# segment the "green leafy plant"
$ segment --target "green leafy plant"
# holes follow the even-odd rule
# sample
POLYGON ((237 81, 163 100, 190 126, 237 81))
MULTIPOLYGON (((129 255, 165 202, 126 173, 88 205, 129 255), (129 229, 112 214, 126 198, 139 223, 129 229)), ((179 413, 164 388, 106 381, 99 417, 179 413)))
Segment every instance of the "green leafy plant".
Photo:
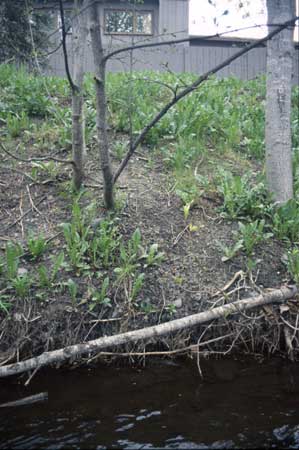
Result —
POLYGON ((279 239, 291 241, 292 243, 299 242, 299 205, 298 201, 292 199, 285 204, 276 208, 272 218, 273 224, 273 229, 275 234, 279 239))
POLYGON ((72 211, 72 219, 71 223, 63 223, 62 226, 64 237, 66 242, 66 246, 67 254, 69 258, 74 269, 81 271, 89 268, 89 267, 84 259, 85 254, 89 248, 89 244, 88 240, 90 232, 90 226, 86 225, 79 203, 79 199, 76 199, 73 206, 72 211))
POLYGON ((118 284, 134 277, 136 271, 140 265, 137 261, 137 255, 133 254, 130 254, 122 244, 120 247, 120 259, 119 261, 120 265, 114 269, 114 273, 116 274, 116 284, 118 284))
POLYGON ((6 275, 9 280, 14 279, 17 275, 19 264, 19 259, 21 255, 23 252, 21 247, 19 244, 15 244, 11 242, 8 242, 6 246, 5 253, 5 255, 6 275))
POLYGON ((17 296, 24 298, 29 295, 29 291, 33 281, 29 274, 27 273, 25 274, 17 277, 11 280, 12 285, 15 290, 17 296))
POLYGON ((223 205, 221 208, 222 216, 230 219, 245 218, 261 218, 266 216, 270 216, 271 210, 271 204, 265 186, 263 182, 258 182, 253 186, 251 185, 247 176, 242 177, 238 175, 233 175, 223 171, 220 176, 220 183, 218 187, 218 191, 223 197, 223 205))
POLYGON ((43 235, 35 236, 31 233, 30 233, 27 241, 27 245, 30 253, 32 257, 32 259, 36 260, 40 258, 46 251, 48 246, 45 238, 43 235))
POLYGON ((115 156, 118 161, 122 161, 122 160, 126 153, 127 149, 127 143, 121 142, 122 141, 118 141, 114 144, 113 151, 113 152, 115 156))
POLYGON ((67 281, 66 285, 67 285, 69 293, 71 297, 72 303, 75 304, 77 297, 78 292, 78 288, 77 284, 73 279, 69 278, 67 281))
POLYGON ((139 306, 140 310, 146 315, 156 312, 156 308, 154 308, 152 304, 148 301, 142 301, 139 306))
POLYGON ((112 221, 102 220, 96 230, 95 235, 89 244, 89 255, 91 259, 93 266, 98 267, 101 263, 104 268, 108 268, 110 264, 114 264, 115 254, 117 249, 119 245, 119 239, 117 236, 117 228, 112 221))
POLYGON ((88 241, 86 240, 87 234, 81 236, 74 225, 74 224, 68 223, 62 224, 63 232, 65 238, 66 244, 66 250, 72 266, 75 269, 80 271, 83 269, 88 267, 83 258, 89 247, 88 241))
POLYGON ((10 113, 7 115, 6 122, 7 129, 11 137, 14 138, 20 136, 21 132, 26 129, 29 128, 29 120, 28 116, 25 111, 22 111, 20 115, 16 114, 12 114, 10 113))
POLYGON ((42 288, 47 288, 51 286, 51 279, 48 273, 48 272, 47 268, 43 265, 37 268, 37 272, 38 276, 39 286, 42 288))
POLYGON ((132 287, 130 294, 129 301, 133 302, 134 301, 135 301, 143 286, 144 282, 145 274, 143 273, 139 273, 136 278, 133 282, 132 287))
POLYGON ((246 224, 239 222, 239 236, 240 234, 242 244, 248 256, 252 255, 254 247, 259 243, 263 241, 268 239, 273 236, 273 234, 265 231, 265 220, 257 220, 246 224))
POLYGON ((58 255, 54 255, 51 257, 53 264, 51 272, 50 280, 52 284, 54 282, 60 269, 65 266, 64 259, 65 261, 65 256, 63 251, 61 251, 58 255))
POLYGON ((243 244, 242 240, 238 240, 234 245, 230 247, 225 245, 220 242, 218 242, 218 245, 224 254, 224 256, 220 259, 224 262, 228 261, 235 257, 238 253, 243 248, 243 244))
POLYGON ((38 283, 41 288, 50 288, 55 282, 58 273, 63 267, 67 267, 67 264, 65 262, 65 256, 63 251, 62 251, 58 254, 51 255, 52 265, 53 266, 49 269, 44 265, 37 267, 38 283))
POLYGON ((8 301, 6 300, 8 297, 9 296, 1 295, 0 300, 0 312, 3 311, 7 314, 9 314, 9 309, 11 308, 12 304, 8 301))
POLYGON ((129 258, 133 259, 138 257, 139 252, 141 248, 141 243, 142 239, 140 230, 141 229, 137 228, 132 235, 129 241, 128 242, 127 248, 128 250, 128 254, 129 258))
POLYGON ((92 300, 93 304, 89 306, 91 310, 98 304, 108 307, 112 307, 111 300, 109 297, 108 290, 109 292, 110 281, 109 277, 105 277, 102 283, 101 288, 100 290, 94 290, 92 294, 92 300))
POLYGON ((165 309, 168 313, 171 316, 175 315, 177 311, 176 309, 176 305, 172 303, 168 305, 165 308, 165 309))
POLYGON ((287 259, 286 263, 288 272, 289 272, 293 279, 296 283, 299 283, 299 248, 295 247, 287 252, 287 259))
POLYGON ((163 252, 159 252, 158 244, 155 243, 150 246, 148 250, 147 250, 142 254, 141 258, 144 258, 145 260, 144 268, 155 265, 159 265, 163 260, 164 258, 164 254, 163 252))

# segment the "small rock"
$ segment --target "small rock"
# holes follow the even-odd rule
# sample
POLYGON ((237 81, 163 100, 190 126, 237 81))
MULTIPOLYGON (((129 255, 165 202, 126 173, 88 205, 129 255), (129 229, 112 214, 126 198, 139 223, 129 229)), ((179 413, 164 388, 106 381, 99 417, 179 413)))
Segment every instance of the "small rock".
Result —
POLYGON ((14 316, 15 321, 16 321, 20 322, 22 319, 22 315, 19 313, 15 313, 14 316))
POLYGON ((182 299, 180 298, 178 299, 173 302, 173 305, 177 308, 181 308, 183 305, 182 299))
POLYGON ((26 268, 20 267, 17 272, 18 277, 22 277, 26 275, 27 275, 28 271, 26 268))

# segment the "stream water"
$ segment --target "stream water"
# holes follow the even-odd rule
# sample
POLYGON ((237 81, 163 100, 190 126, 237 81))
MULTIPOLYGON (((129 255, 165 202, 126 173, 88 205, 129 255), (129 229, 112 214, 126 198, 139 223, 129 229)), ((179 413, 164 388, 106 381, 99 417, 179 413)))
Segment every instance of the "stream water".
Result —
POLYGON ((48 449, 73 448, 82 449, 91 448, 158 449, 253 448, 299 448, 299 364, 292 365, 280 360, 273 360, 267 363, 231 361, 206 362, 202 367, 204 381, 200 378, 196 363, 191 362, 173 363, 158 362, 145 369, 111 368, 79 369, 72 371, 46 371, 37 374, 27 388, 15 380, 1 380, 0 385, 0 403, 12 401, 41 392, 48 392, 48 401, 19 407, 0 408, 0 448, 27 449, 43 448, 48 449))

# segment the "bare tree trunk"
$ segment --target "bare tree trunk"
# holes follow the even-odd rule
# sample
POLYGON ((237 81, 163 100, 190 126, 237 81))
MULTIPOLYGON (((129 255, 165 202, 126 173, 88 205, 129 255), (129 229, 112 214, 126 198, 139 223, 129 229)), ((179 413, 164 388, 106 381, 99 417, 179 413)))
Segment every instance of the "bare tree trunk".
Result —
POLYGON ((105 86, 106 62, 104 58, 104 54, 102 42, 101 25, 97 3, 91 0, 89 6, 89 12, 90 30, 94 62, 96 74, 95 78, 96 92, 97 127, 101 167, 103 175, 104 187, 104 202, 107 209, 111 209, 114 207, 113 186, 113 178, 109 154, 109 146, 107 132, 107 121, 106 117, 107 113, 107 108, 105 86))
POLYGON ((75 189, 78 190, 81 188, 84 176, 84 160, 86 155, 85 138, 84 100, 82 91, 84 74, 84 60, 85 44, 87 36, 87 31, 86 14, 81 12, 86 5, 86 1, 75 0, 74 17, 72 23, 73 70, 73 79, 75 87, 72 87, 72 149, 74 166, 73 177, 73 184, 75 189))
MULTIPOLYGON (((265 135, 266 143, 266 172, 268 187, 274 198, 277 203, 282 204, 293 198, 292 148, 291 139, 291 83, 293 64, 293 54, 294 50, 293 35, 294 26, 290 26, 273 37, 267 44, 267 88, 266 111, 266 131, 265 135)), ((268 18, 268 23, 275 24, 280 24, 295 17, 295 0, 267 0, 268 18)))

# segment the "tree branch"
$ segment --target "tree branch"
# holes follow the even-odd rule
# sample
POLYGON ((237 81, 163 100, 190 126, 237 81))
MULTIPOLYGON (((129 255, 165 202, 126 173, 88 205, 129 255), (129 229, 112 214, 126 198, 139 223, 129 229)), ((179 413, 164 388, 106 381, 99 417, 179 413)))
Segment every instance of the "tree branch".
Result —
POLYGON ((63 1, 59 0, 60 14, 61 21, 62 39, 62 43, 64 58, 66 72, 69 83, 73 91, 77 91, 79 89, 78 88, 74 83, 71 76, 69 67, 67 50, 66 45, 66 38, 65 19, 64 14, 63 1))
POLYGON ((175 104, 190 93, 194 91, 201 83, 208 79, 211 75, 216 73, 228 65, 235 60, 261 44, 269 40, 281 31, 289 26, 293 25, 299 18, 299 16, 297 16, 292 19, 283 23, 265 37, 254 42, 236 53, 215 67, 199 77, 196 81, 176 95, 170 102, 165 105, 149 124, 145 126, 130 148, 114 175, 113 182, 115 183, 127 164, 136 149, 143 141, 146 135, 175 104))
POLYGON ((37 158, 39 157, 27 159, 21 158, 15 155, 8 150, 6 148, 2 142, 0 140, 0 146, 5 153, 12 158, 16 160, 21 162, 28 163, 44 161, 52 161, 64 164, 67 164, 74 165, 74 161, 70 160, 65 160, 53 157, 48 155, 48 156, 37 158))
POLYGON ((224 32, 206 36, 195 36, 186 38, 178 39, 167 40, 160 42, 153 42, 142 44, 133 45, 121 48, 113 51, 107 54, 104 59, 106 61, 119 54, 125 52, 132 50, 164 46, 168 46, 195 41, 198 42, 205 42, 215 38, 219 38, 227 34, 231 34, 237 32, 244 31, 255 28, 260 28, 266 26, 270 27, 271 26, 279 26, 285 24, 265 24, 259 25, 255 25, 238 28, 233 30, 225 31, 224 32))

